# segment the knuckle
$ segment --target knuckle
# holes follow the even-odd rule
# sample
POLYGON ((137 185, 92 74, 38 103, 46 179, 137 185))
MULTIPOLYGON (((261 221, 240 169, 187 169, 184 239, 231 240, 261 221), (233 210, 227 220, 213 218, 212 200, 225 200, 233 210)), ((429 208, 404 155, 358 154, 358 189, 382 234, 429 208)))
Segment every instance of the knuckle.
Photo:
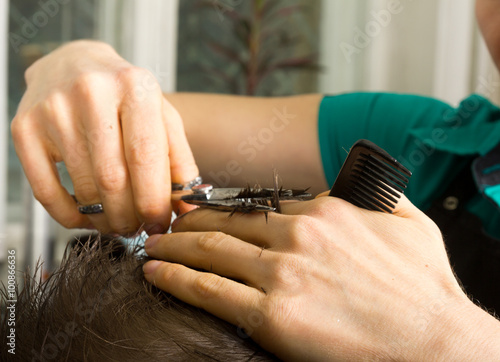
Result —
POLYGON ((193 288, 194 292, 201 300, 205 300, 218 294, 223 288, 223 279, 215 274, 203 273, 196 277, 193 284, 193 288))
POLYGON ((161 91, 159 84, 156 79, 154 75, 148 70, 140 67, 131 66, 123 69, 118 72, 118 81, 126 86, 127 89, 132 90, 128 95, 132 101, 137 100, 142 93, 147 92, 155 91, 156 92, 161 91))
POLYGON ((102 164, 96 168, 96 175, 95 175, 97 187, 101 190, 106 193, 114 193, 114 194, 123 192, 126 188, 128 184, 128 174, 126 170, 115 162, 107 162, 102 164))
POLYGON ((69 212, 62 215, 58 212, 55 216, 52 210, 59 209, 61 200, 57 197, 58 193, 57 189, 52 187, 43 185, 44 186, 33 187, 33 194, 36 200, 38 200, 51 215, 64 227, 69 229, 83 227, 86 222, 86 218, 82 215, 76 212, 76 207, 74 212, 69 212))
POLYGON ((313 232, 317 226, 318 220, 313 217, 306 215, 294 215, 290 222, 286 232, 287 233, 286 238, 288 241, 288 246, 293 250, 298 250, 302 249, 310 238, 310 236, 313 232))
POLYGON ((320 218, 327 219, 337 218, 338 216, 348 212, 349 207, 347 206, 352 206, 344 200, 339 198, 329 197, 321 197, 313 201, 310 210, 310 215, 320 218))
POLYGON ((16 115, 16 116, 12 121, 10 127, 11 132, 13 140, 17 143, 21 141, 26 133, 25 131, 28 131, 30 127, 22 116, 16 115))
POLYGON ((73 178, 73 182, 78 201, 84 202, 88 201, 93 202, 98 194, 94 180, 91 176, 83 175, 79 175, 73 178))
POLYGON ((357 213, 359 211, 357 207, 342 199, 331 197, 320 197, 312 202, 306 214, 319 221, 326 222, 333 224, 352 225, 357 220, 359 216, 357 213))
POLYGON ((145 82, 145 79, 154 78, 154 75, 147 69, 135 66, 130 66, 123 69, 119 71, 118 75, 121 80, 126 83, 133 85, 139 85, 145 82))
POLYGON ((150 137, 137 135, 129 144, 128 147, 128 157, 127 161, 131 167, 143 167, 147 168, 152 166, 156 164, 162 157, 162 153, 157 143, 152 141, 150 137))
POLYGON ((215 251, 218 247, 222 243, 224 238, 224 234, 220 232, 207 232, 202 234, 200 238, 197 241, 197 250, 203 254, 209 254, 215 251))
POLYGON ((301 276, 304 275, 304 269, 302 261, 299 257, 291 254, 281 255, 277 263, 274 263, 271 271, 272 275, 272 280, 279 286, 297 286, 301 284, 301 276))
POLYGON ((60 93, 56 92, 51 94, 41 102, 39 104, 40 109, 41 113, 45 115, 49 115, 51 117, 46 117, 49 121, 52 120, 52 116, 59 114, 62 110, 67 108, 66 103, 65 96, 60 93))
POLYGON ((163 283, 167 283, 167 284, 173 280, 176 276, 177 274, 181 273, 182 269, 184 268, 182 265, 178 264, 170 263, 172 264, 164 264, 159 271, 158 276, 158 277, 163 283))
POLYGON ((90 72, 86 72, 79 75, 74 81, 72 85, 74 91, 83 101, 87 103, 94 104, 98 103, 100 98, 107 87, 108 82, 105 75, 101 73, 90 72))
POLYGON ((150 221, 151 222, 158 221, 159 218, 165 217, 165 214, 168 209, 168 202, 159 197, 142 197, 136 201, 136 211, 142 221, 146 222, 150 221))
POLYGON ((37 200, 47 208, 48 207, 56 200, 57 196, 57 189, 49 185, 44 183, 41 183, 36 185, 32 185, 33 194, 36 200, 37 200))

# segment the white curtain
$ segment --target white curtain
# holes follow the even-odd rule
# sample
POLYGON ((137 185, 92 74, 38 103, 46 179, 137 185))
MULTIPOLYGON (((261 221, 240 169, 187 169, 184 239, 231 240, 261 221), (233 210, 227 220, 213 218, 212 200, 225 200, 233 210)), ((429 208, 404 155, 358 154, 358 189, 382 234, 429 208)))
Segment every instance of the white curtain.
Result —
POLYGON ((101 20, 95 36, 113 45, 119 53, 134 65, 149 69, 155 76, 164 91, 171 92, 175 90, 175 82, 177 51, 178 0, 150 0, 146 1, 132 0, 108 0, 99 3, 98 12, 101 20))
POLYGON ((411 93, 431 96, 455 104, 471 93, 481 93, 498 104, 500 100, 500 84, 498 74, 491 60, 477 28, 474 13, 474 0, 323 0, 322 5, 320 62, 324 70, 320 77, 320 92, 331 93, 358 91, 381 91, 411 93))

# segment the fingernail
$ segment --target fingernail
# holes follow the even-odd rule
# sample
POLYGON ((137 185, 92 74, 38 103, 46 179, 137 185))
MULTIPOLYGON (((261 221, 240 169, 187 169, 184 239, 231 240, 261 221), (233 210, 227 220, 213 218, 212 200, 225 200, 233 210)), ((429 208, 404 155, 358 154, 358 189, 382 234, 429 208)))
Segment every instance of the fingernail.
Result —
POLYGON ((146 262, 143 267, 143 272, 146 274, 153 274, 158 268, 162 263, 162 261, 156 260, 154 260, 146 262))
POLYGON ((161 237, 161 235, 160 234, 156 234, 151 236, 146 240, 144 245, 145 249, 149 249, 153 248, 161 237))

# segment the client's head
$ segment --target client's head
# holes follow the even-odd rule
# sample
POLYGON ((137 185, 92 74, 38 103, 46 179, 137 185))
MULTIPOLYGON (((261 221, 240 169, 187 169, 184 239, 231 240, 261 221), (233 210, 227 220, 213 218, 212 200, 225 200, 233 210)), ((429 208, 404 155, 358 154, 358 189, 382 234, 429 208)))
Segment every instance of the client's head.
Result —
MULTIPOLYGON (((9 353, 5 345, 0 350, 0 361, 39 361, 52 360, 85 361, 230 360, 261 361, 275 358, 261 349, 248 338, 238 332, 237 328, 199 309, 192 307, 153 287, 143 279, 142 266, 146 259, 124 248, 120 243, 115 241, 107 243, 99 241, 92 243, 78 243, 66 252, 60 267, 44 283, 37 282, 26 274, 22 291, 16 291, 17 299, 15 306, 15 355, 9 353)), ((7 336, 10 329, 7 322, 9 313, 6 307, 8 296, 4 285, 1 294, 1 336, 7 336)))

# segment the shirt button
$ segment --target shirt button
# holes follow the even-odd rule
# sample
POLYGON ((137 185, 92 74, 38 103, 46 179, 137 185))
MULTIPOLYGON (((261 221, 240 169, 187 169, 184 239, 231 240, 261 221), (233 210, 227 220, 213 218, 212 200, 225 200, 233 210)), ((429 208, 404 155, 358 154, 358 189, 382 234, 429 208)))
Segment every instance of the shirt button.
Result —
POLYGON ((451 211, 456 210, 458 206, 459 202, 458 198, 454 196, 448 196, 448 197, 444 199, 443 204, 444 209, 451 211))

